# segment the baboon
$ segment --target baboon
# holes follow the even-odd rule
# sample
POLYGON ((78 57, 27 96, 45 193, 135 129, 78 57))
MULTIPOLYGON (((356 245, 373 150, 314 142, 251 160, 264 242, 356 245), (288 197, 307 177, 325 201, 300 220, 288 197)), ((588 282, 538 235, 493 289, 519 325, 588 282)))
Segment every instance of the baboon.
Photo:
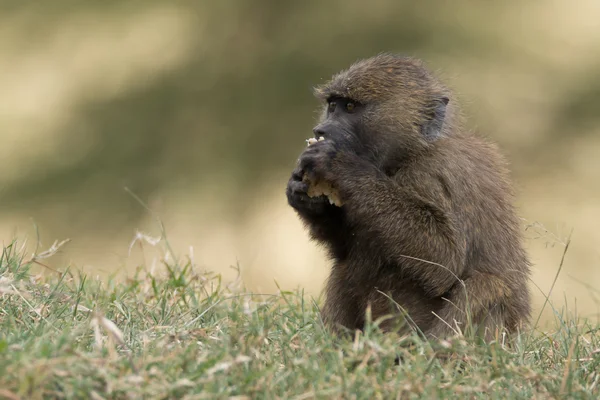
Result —
POLYGON ((404 332, 413 329, 429 338, 444 338, 469 331, 488 342, 500 334, 516 332, 530 317, 529 262, 522 245, 518 219, 512 204, 513 196, 506 163, 494 144, 469 132, 461 126, 458 108, 450 91, 418 59, 385 53, 355 63, 315 89, 315 95, 323 104, 322 120, 313 130, 315 138, 301 155, 286 188, 288 201, 308 228, 311 238, 325 245, 333 264, 326 286, 322 316, 326 326, 337 332, 363 328, 368 307, 374 321, 382 316, 382 330, 404 332), (308 196, 309 184, 323 180, 335 188, 342 205, 332 204, 326 196, 308 196))

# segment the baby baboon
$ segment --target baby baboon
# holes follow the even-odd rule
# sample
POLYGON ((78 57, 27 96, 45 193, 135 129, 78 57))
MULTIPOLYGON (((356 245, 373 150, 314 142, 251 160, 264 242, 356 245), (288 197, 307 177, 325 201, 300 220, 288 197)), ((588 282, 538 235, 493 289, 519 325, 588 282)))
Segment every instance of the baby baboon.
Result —
POLYGON ((463 129, 458 122, 458 111, 451 93, 427 71, 419 60, 388 54, 383 54, 354 64, 314 91, 324 105, 322 120, 314 129, 315 138, 325 138, 311 143, 302 154, 287 186, 288 201, 309 229, 311 237, 325 245, 334 263, 326 288, 326 300, 322 311, 324 320, 330 328, 363 329, 366 310, 369 306, 373 320, 386 315, 391 316, 380 325, 385 329, 405 332, 408 327, 417 328, 429 338, 444 338, 471 328, 486 340, 494 339, 501 331, 513 332, 527 322, 530 313, 529 262, 522 246, 518 220, 512 205, 512 195, 505 163, 495 146, 463 129), (334 204, 325 196, 309 196, 310 182, 328 182, 337 192, 341 206, 334 204))

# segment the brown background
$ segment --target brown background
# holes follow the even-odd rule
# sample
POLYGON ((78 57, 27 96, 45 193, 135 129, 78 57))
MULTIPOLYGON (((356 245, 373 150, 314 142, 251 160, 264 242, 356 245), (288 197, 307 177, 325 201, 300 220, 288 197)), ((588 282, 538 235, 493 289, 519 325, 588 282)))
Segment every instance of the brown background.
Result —
POLYGON ((156 237, 160 233, 153 217, 123 189, 128 186, 154 210, 166 226, 169 241, 178 256, 192 255, 197 266, 235 276, 230 266, 239 264, 245 282, 252 290, 273 291, 275 279, 284 289, 302 287, 317 295, 328 270, 322 251, 312 244, 284 198, 285 182, 317 116, 310 88, 358 58, 389 50, 421 57, 456 90, 472 128, 500 143, 511 162, 523 225, 539 224, 526 232, 528 249, 535 264, 532 284, 538 309, 559 265, 566 238, 573 229, 572 241, 553 299, 559 309, 567 299, 569 309, 597 318, 600 298, 600 228, 600 24, 600 3, 593 0, 568 1, 496 2, 303 1, 299 2, 230 0, 197 2, 102 2, 95 5, 55 1, 31 7, 8 1, 0 2, 0 237, 6 244, 15 236, 26 240, 32 252, 38 236, 44 249, 56 239, 72 238, 72 242, 47 263, 61 270, 70 264, 96 276, 131 271, 140 263, 153 264, 156 254, 149 245, 127 252, 137 229, 156 237))

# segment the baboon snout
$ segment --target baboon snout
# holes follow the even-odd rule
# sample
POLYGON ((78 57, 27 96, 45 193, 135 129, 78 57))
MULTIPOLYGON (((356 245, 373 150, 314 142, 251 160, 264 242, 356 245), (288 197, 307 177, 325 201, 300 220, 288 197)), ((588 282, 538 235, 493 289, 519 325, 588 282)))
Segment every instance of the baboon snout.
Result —
POLYGON ((331 129, 330 124, 322 123, 321 123, 316 126, 313 129, 314 136, 318 139, 320 137, 326 137, 331 135, 331 129), (329 128, 329 129, 326 128, 330 127, 329 128))

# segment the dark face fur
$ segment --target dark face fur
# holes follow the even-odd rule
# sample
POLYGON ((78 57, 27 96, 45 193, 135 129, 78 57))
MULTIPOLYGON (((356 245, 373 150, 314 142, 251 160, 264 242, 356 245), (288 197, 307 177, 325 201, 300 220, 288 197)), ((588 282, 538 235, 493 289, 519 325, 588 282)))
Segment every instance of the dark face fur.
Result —
POLYGON ((353 146, 360 153, 364 153, 365 149, 369 142, 369 138, 364 129, 364 119, 366 106, 350 98, 338 97, 329 97, 326 102, 323 120, 313 130, 316 139, 323 138, 328 139, 346 146, 353 146))

